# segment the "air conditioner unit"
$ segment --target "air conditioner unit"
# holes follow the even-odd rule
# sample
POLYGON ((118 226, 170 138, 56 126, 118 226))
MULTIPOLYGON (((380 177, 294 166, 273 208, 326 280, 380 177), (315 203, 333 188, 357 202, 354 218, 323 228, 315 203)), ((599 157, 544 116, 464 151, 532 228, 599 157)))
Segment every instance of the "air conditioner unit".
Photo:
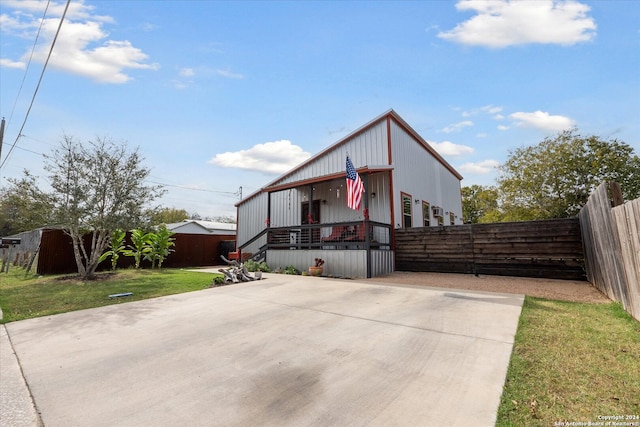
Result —
POLYGON ((434 206, 432 209, 433 209, 433 216, 436 217, 443 217, 444 213, 443 212, 443 208, 434 206))

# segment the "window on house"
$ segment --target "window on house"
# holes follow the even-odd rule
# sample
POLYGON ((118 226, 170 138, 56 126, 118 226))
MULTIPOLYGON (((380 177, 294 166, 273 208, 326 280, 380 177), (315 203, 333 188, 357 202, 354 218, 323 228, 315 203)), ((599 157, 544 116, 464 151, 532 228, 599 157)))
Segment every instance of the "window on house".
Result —
POLYGON ((412 196, 405 193, 401 193, 402 206, 403 220, 403 228, 408 228, 412 227, 412 196))
POLYGON ((455 223, 455 216, 453 212, 451 212, 449 213, 450 225, 454 225, 455 223))
POLYGON ((442 215, 438 217, 438 225, 443 226, 444 224, 444 218, 442 215))
POLYGON ((423 226, 427 227, 430 226, 430 204, 427 202, 423 201, 422 204, 423 222, 423 226))

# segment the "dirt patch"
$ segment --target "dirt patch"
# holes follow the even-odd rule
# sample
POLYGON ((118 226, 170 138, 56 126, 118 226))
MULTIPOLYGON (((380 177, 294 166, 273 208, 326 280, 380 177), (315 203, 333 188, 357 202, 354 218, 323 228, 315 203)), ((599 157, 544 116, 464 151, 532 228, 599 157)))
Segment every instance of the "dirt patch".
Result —
POLYGON ((99 272, 101 273, 96 273, 83 280, 79 274, 68 275, 56 277, 55 280, 60 281, 106 281, 114 279, 120 273, 116 272, 99 272))
POLYGON ((536 297, 567 301, 593 303, 606 303, 611 301, 589 282, 583 281, 563 280, 480 275, 443 273, 405 272, 395 272, 390 275, 367 279, 366 282, 414 285, 480 291, 521 294, 536 297))

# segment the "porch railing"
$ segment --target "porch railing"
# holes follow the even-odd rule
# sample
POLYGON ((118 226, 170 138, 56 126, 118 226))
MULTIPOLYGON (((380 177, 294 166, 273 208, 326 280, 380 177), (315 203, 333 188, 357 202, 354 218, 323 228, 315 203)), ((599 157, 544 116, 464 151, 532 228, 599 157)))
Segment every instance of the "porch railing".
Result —
POLYGON ((237 248, 243 253, 248 246, 266 236, 266 243, 261 245, 257 253, 251 254, 251 258, 257 261, 264 259, 267 250, 306 250, 310 249, 361 250, 391 250, 391 225, 373 221, 368 221, 369 233, 366 233, 366 226, 364 221, 353 221, 331 223, 300 225, 285 227, 268 227, 237 248))
POLYGON ((273 249, 292 250, 299 249, 339 249, 343 250, 356 249, 376 249, 389 250, 391 238, 391 225, 372 221, 367 222, 369 229, 367 234, 365 222, 361 221, 345 222, 303 225, 286 227, 271 227, 267 229, 267 238, 266 249, 273 249))

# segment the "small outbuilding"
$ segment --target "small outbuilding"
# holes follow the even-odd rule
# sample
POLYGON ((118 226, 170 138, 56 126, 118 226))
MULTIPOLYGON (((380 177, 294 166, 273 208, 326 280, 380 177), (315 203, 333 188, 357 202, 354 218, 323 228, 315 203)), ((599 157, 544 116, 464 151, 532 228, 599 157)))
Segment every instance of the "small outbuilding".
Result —
POLYGON ((180 222, 166 224, 167 229, 175 233, 182 234, 194 234, 217 235, 235 235, 236 229, 236 224, 232 223, 225 223, 219 222, 187 219, 180 222))
POLYGON ((247 197, 237 204, 237 249, 244 253, 251 253, 255 259, 264 259, 272 269, 292 266, 304 272, 319 258, 325 261, 323 274, 338 277, 370 277, 388 274, 394 270, 394 229, 462 224, 461 175, 393 110, 389 110, 247 197))

